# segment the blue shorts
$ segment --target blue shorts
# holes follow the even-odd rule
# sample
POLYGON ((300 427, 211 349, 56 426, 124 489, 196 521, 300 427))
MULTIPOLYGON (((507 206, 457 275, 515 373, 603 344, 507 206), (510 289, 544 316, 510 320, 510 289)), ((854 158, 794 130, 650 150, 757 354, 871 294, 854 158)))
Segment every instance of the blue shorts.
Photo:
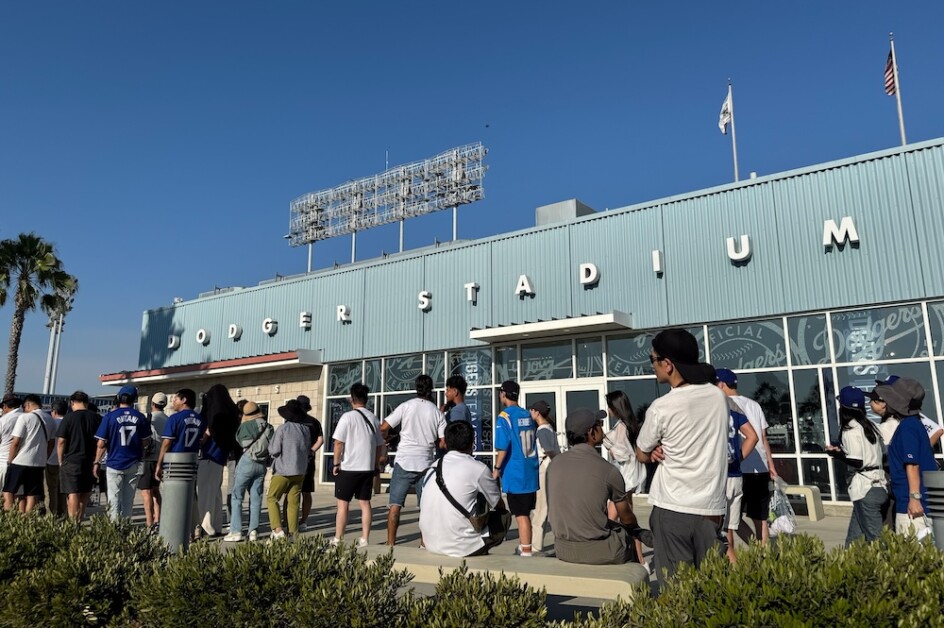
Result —
POLYGON ((427 471, 409 471, 404 469, 395 462, 389 485, 389 504, 404 507, 406 496, 411 486, 414 486, 417 499, 417 505, 419 505, 422 492, 422 481, 427 471))

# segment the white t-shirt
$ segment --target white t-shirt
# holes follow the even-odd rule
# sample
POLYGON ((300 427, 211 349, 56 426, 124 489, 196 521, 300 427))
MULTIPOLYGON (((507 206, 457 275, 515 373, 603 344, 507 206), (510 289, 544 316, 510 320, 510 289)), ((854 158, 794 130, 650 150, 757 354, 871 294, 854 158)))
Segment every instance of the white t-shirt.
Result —
POLYGON ((875 443, 870 443, 866 437, 864 429, 857 421, 850 421, 849 428, 841 432, 842 448, 848 458, 862 460, 864 469, 875 468, 868 470, 861 470, 854 473, 849 482, 849 496, 852 501, 857 501, 863 498, 873 486, 885 487, 885 474, 882 468, 883 446, 880 439, 875 443))
POLYGON ((10 462, 17 465, 31 467, 45 467, 47 458, 47 444, 49 439, 56 435, 46 423, 41 411, 34 411, 20 414, 13 429, 13 436, 22 439, 15 458, 10 462))
MULTIPOLYGON (((882 436, 884 444, 888 446, 900 422, 897 418, 890 417, 877 426, 882 436)), ((926 430, 929 438, 935 433, 943 428, 942 426, 935 422, 924 414, 919 414, 922 424, 926 430)))
POLYGON ((12 433, 18 417, 22 412, 20 408, 16 408, 3 415, 0 418, 0 464, 7 464, 9 461, 9 452, 13 437, 12 433))
POLYGON ((665 457, 654 477, 649 494, 649 502, 654 506, 682 513, 715 516, 724 515, 726 508, 729 415, 727 403, 721 390, 711 384, 679 386, 655 401, 649 407, 637 441, 638 448, 649 453, 658 445, 662 446, 665 457))
POLYGON ((763 435, 769 427, 765 416, 759 404, 753 400, 741 395, 731 397, 742 409, 758 436, 758 441, 753 450, 741 463, 741 473, 764 473, 769 471, 767 462, 768 458, 763 435))
POLYGON ((427 469, 435 459, 435 450, 439 439, 443 437, 446 423, 444 416, 432 402, 416 397, 401 404, 388 416, 384 419, 390 427, 396 427, 402 424, 399 444, 395 454, 395 463, 405 470, 417 472, 427 469))
POLYGON ((344 413, 340 418, 333 434, 333 440, 344 443, 341 460, 334 463, 341 464, 341 471, 371 471, 375 469, 377 447, 384 442, 379 430, 380 422, 376 415, 366 408, 361 407, 344 413))
MULTIPOLYGON (((455 557, 464 557, 482 548, 484 544, 481 532, 475 532, 470 522, 445 497, 437 485, 435 467, 428 471, 424 479, 419 524, 427 552, 455 557)), ((499 484, 492 476, 491 470, 483 463, 464 453, 449 451, 443 457, 443 480, 449 492, 457 502, 467 510, 471 510, 475 504, 477 493, 482 492, 490 506, 494 507, 500 498, 499 484)))

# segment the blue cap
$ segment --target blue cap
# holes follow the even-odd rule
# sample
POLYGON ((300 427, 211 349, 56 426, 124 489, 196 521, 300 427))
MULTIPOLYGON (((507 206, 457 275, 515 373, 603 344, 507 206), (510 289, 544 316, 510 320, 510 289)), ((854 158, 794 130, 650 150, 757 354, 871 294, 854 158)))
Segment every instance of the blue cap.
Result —
POLYGON ((725 384, 730 387, 736 387, 738 382, 736 374, 729 369, 720 368, 722 369, 716 369, 716 375, 717 381, 725 384))
POLYGON ((900 377, 896 375, 890 375, 884 380, 875 380, 877 385, 885 385, 890 386, 900 379, 900 377))
POLYGON ((865 393, 859 388, 851 386, 847 386, 842 388, 837 398, 841 406, 854 409, 863 410, 865 409, 865 393))
POLYGON ((119 398, 124 395, 130 396, 131 398, 136 399, 138 394, 136 387, 130 385, 126 385, 121 387, 117 394, 119 398))

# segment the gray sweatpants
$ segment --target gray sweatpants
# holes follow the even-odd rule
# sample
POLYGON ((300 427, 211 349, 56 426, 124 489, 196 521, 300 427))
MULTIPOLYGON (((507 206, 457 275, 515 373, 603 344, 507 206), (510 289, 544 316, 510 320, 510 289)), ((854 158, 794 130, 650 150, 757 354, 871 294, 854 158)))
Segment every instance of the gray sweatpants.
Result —
POLYGON ((710 551, 723 553, 721 530, 722 516, 708 517, 700 515, 681 513, 654 506, 649 520, 654 540, 654 560, 657 577, 662 581, 676 572, 680 564, 686 563, 697 567, 710 551))

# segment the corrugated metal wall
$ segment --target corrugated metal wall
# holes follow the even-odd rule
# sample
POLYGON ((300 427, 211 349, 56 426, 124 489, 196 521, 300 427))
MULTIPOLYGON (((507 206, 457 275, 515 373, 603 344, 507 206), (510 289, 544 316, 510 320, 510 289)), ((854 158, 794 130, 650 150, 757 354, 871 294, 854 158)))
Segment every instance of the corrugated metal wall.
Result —
POLYGON ((321 349, 327 362, 472 345, 469 329, 621 310, 632 314, 636 328, 728 320, 944 295, 944 140, 936 140, 638 205, 554 225, 394 257, 148 311, 142 324, 141 369, 272 353, 300 348, 321 349), (823 248, 823 222, 852 216, 861 241, 855 246, 823 248), (734 264, 727 256, 726 238, 750 235, 752 259, 734 264), (590 288, 579 283, 578 267, 589 261, 601 270, 600 284, 590 288), (531 280, 535 296, 516 297, 514 291, 520 274, 531 280), (663 250, 665 274, 652 272, 652 250, 663 250), (424 289, 432 294, 432 309, 420 311, 416 295, 424 289), (269 337, 261 329, 266 316, 280 321, 278 333, 269 337), (226 337, 230 322, 243 326, 243 338, 235 343, 226 337), (342 324, 336 319, 339 304, 350 308, 352 323, 342 324), (312 311, 312 328, 306 331, 299 326, 299 312, 312 311), (200 327, 211 332, 210 344, 202 347, 194 338, 200 327), (476 303, 467 301, 465 283, 479 283, 476 303), (181 335, 181 348, 167 349, 168 335, 181 335))

